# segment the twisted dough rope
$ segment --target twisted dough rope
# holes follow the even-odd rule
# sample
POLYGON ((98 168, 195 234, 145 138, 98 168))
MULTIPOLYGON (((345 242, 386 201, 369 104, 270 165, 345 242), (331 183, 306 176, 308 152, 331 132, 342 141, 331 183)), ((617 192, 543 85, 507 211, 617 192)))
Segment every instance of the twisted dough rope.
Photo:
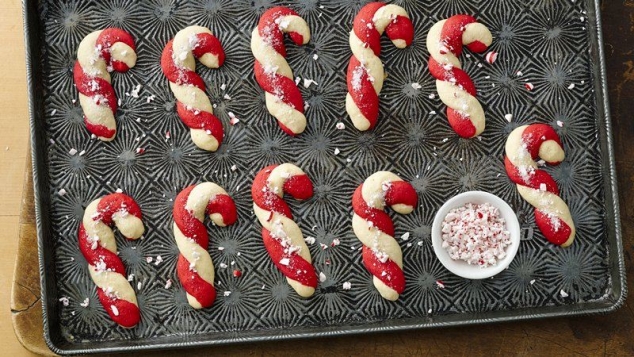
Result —
POLYGON ((205 92, 205 82, 195 71, 195 57, 208 68, 218 68, 224 63, 225 54, 220 42, 207 28, 198 26, 189 26, 178 32, 174 38, 166 44, 161 57, 161 67, 164 74, 167 78, 171 89, 177 100, 177 112, 182 121, 189 127, 192 140, 200 149, 215 152, 221 144, 224 136, 223 124, 213 113, 212 105, 205 92))
POLYGON ((121 193, 113 193, 91 202, 86 209, 79 227, 78 238, 79 247, 88 264, 90 275, 97 287, 98 296, 101 303, 113 321, 123 327, 128 328, 135 326, 140 320, 140 313, 135 293, 127 279, 124 265, 118 256, 115 238, 110 226, 114 224, 125 237, 131 240, 140 238, 145 231, 141 219, 141 210, 135 201, 130 197, 121 193))
POLYGON ((468 74, 461 69, 461 64, 458 58, 462 53, 463 45, 467 46, 470 50, 477 53, 483 52, 492 44, 492 34, 484 25, 477 23, 475 18, 467 15, 456 15, 444 20, 437 22, 430 30, 427 37, 427 47, 430 54, 429 65, 430 73, 437 79, 436 84, 438 92, 440 98, 447 107, 447 117, 450 125, 457 134, 465 138, 472 138, 482 133, 485 128, 485 116, 483 108, 476 98, 476 88, 468 74))
POLYGON ((521 196, 535 208, 535 219, 536 223, 544 235, 551 243, 565 247, 571 245, 575 236, 575 227, 567 205, 559 196, 559 191, 556 183, 552 177, 546 172, 537 168, 535 160, 538 156, 550 164, 557 164, 564 160, 564 153, 560 139, 553 128, 545 124, 533 124, 519 127, 512 131, 507 140, 506 147, 505 168, 510 179, 515 183, 521 196))
POLYGON ((302 133, 306 126, 306 119, 304 115, 304 103, 300 92, 293 79, 293 73, 286 60, 286 49, 284 45, 284 33, 288 33, 290 37, 298 46, 308 43, 310 39, 310 31, 306 22, 294 11, 285 7, 273 7, 265 12, 260 19, 258 26, 252 31, 251 48, 255 58, 254 71, 256 80, 265 93, 266 105, 269 113, 276 118, 281 129, 289 135, 294 136, 302 133))
POLYGON ((350 33, 349 42, 353 54, 350 60, 347 72, 347 84, 348 92, 346 98, 346 110, 357 130, 365 131, 373 128, 376 124, 379 111, 379 94, 382 88, 385 75, 382 63, 379 57, 381 50, 380 38, 384 30, 397 48, 402 49, 408 46, 412 43, 414 32, 413 26, 405 10, 397 5, 388 5, 378 2, 366 4, 360 11, 353 21, 353 28, 350 33))
POLYGON ((293 219, 291 211, 286 202, 282 199, 285 192, 289 194, 296 199, 303 200, 310 198, 313 193, 313 186, 309 178, 301 169, 294 165, 286 163, 279 165, 272 165, 264 168, 256 175, 252 187, 253 209, 262 227, 262 234, 265 247, 274 264, 286 277, 289 284, 301 297, 308 297, 312 296, 317 286, 317 276, 313 267, 311 256, 300 229, 293 219))
POLYGON ((118 28, 107 28, 103 30, 92 32, 83 39, 78 47, 77 56, 73 71, 74 82, 79 92, 80 104, 84 113, 84 122, 89 132, 104 141, 110 141, 114 139, 116 132, 116 123, 114 117, 118 105, 118 101, 111 83, 110 71, 115 70, 119 72, 125 72, 136 65, 136 57, 134 40, 130 34, 118 28))
POLYGON ((417 194, 412 185, 402 180, 399 176, 387 171, 379 171, 368 177, 355 191, 352 198, 353 215, 352 224, 355 235, 363 244, 362 256, 365 267, 373 276, 373 283, 383 298, 394 302, 405 289, 405 278, 403 272, 402 252, 398 243, 394 238, 394 229, 390 216, 383 210, 387 204, 395 211, 401 214, 410 214, 417 203, 417 194))
POLYGON ((205 214, 209 215, 211 220, 217 225, 223 227, 235 223, 237 216, 236 206, 233 200, 224 189, 214 183, 207 182, 187 187, 178 194, 175 200, 173 211, 174 222, 173 227, 175 239, 180 252, 177 264, 177 275, 186 292, 189 304, 196 309, 206 308, 212 305, 217 294, 213 285, 215 272, 211 258, 207 250, 208 246, 208 237, 207 230, 203 222, 205 214))

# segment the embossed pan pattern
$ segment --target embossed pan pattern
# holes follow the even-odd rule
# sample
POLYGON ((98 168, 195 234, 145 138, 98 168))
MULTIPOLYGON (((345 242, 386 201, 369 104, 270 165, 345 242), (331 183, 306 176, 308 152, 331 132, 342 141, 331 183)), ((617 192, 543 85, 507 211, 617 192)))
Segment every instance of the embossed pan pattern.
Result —
POLYGON ((413 46, 399 51, 384 38, 382 58, 388 75, 381 96, 380 122, 374 131, 358 133, 345 113, 345 71, 350 55, 347 40, 353 18, 362 4, 358 1, 300 1, 289 5, 308 21, 313 36, 309 44, 301 47, 288 43, 288 60, 296 76, 317 82, 300 88, 307 104, 307 131, 294 139, 283 133, 264 107, 264 95, 253 78, 250 34, 262 12, 278 1, 49 1, 25 2, 32 135, 46 339, 57 353, 104 352, 333 335, 611 311, 620 305, 625 294, 624 275, 609 118, 607 110, 598 3, 591 1, 517 0, 395 1, 407 9, 416 28, 413 46), (450 274, 434 256, 430 239, 430 227, 436 210, 450 197, 466 190, 485 190, 499 195, 517 210, 522 228, 522 246, 509 268, 490 280, 470 281, 450 274), (76 230, 88 202, 118 188, 134 197, 142 208, 146 230, 144 239, 133 243, 117 237, 120 253, 141 306, 142 322, 129 331, 115 326, 100 304, 77 244, 76 230), (327 275, 312 298, 300 299, 267 257, 251 207, 250 186, 255 173, 266 164, 292 162, 304 169, 315 183, 315 196, 306 202, 289 202, 304 235, 316 238, 310 248, 316 270, 327 275), (407 288, 397 303, 385 301, 377 293, 360 261, 360 244, 352 232, 350 198, 357 185, 376 170, 391 170, 415 185, 421 203, 410 216, 394 215, 396 235, 403 250, 407 288), (471 13, 492 30, 498 61, 492 65, 468 51, 461 57, 466 71, 474 77, 488 119, 486 131, 478 139, 462 140, 450 129, 427 67, 426 32, 435 22, 456 13, 471 13), (536 122, 551 124, 561 136, 568 156, 563 164, 546 168, 556 180, 577 224, 577 239, 569 249, 549 245, 534 224, 532 208, 520 198, 503 168, 503 148, 507 136, 516 126, 536 122), (218 298, 213 307, 197 311, 190 309, 174 271, 178 250, 173 238, 171 210, 174 197, 185 186, 209 180, 219 183, 236 200, 239 223, 219 230, 210 226, 210 253, 216 266, 218 298), (208 26, 223 44, 228 58, 220 69, 198 68, 227 135, 216 154, 197 150, 175 111, 175 101, 158 64, 163 46, 178 30, 193 24, 208 26), (126 74, 113 73, 113 85, 120 99, 117 139, 108 143, 91 139, 82 122, 82 112, 72 80, 72 67, 80 40, 93 30, 111 26, 121 27, 135 36, 139 63, 126 74), (229 125, 230 112, 241 120, 236 126, 229 125), (343 290, 343 282, 351 282, 351 290, 343 290), (141 84, 138 97, 131 94, 141 84), (68 307, 58 300, 68 298, 68 307))

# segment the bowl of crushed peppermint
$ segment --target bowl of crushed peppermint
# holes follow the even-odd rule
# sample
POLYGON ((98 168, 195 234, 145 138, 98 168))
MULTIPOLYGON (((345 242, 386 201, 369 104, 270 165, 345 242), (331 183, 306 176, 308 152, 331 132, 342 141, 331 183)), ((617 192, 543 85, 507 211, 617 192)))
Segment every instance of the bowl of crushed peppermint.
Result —
POLYGON ((518 250, 520 241, 520 229, 517 217, 513 209, 502 199, 490 193, 479 191, 469 191, 455 196, 447 201, 438 211, 433 222, 431 235, 434 252, 442 264, 453 273, 459 276, 470 279, 483 279, 492 277, 508 267, 518 250))

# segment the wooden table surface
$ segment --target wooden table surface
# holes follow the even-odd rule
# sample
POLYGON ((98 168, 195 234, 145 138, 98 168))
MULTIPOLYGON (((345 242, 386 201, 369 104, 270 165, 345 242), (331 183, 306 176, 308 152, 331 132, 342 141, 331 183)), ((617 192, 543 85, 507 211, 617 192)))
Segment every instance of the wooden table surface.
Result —
MULTIPOLYGON (((634 356, 634 301, 630 293, 626 303, 618 312, 608 315, 552 319, 490 325, 369 335, 363 336, 220 347, 187 351, 190 355, 201 356, 213 352, 224 355, 319 355, 325 352, 336 355, 381 355, 414 356, 461 355, 478 356, 541 355, 634 356)), ((18 342, 13 331, 10 306, 11 282, 17 249, 21 215, 20 211, 28 146, 28 128, 21 4, 20 0, 1 0, 0 5, 0 47, 4 51, 3 63, 0 67, 0 168, 0 195, 6 202, 0 206, 0 251, 5 252, 6 258, 0 260, 0 334, 6 337, 0 354, 16 357, 33 355, 18 342)), ((634 121, 632 117, 634 110, 634 0, 603 1, 602 9, 611 104, 618 172, 623 233, 629 286, 634 288, 631 259, 634 248, 634 191, 633 187, 634 175, 634 121)), ((25 206, 23 228, 32 229, 30 206, 25 206)), ((178 356, 184 351, 173 351, 160 354, 164 356, 178 356)), ((27 239, 36 239, 28 234, 27 239)))

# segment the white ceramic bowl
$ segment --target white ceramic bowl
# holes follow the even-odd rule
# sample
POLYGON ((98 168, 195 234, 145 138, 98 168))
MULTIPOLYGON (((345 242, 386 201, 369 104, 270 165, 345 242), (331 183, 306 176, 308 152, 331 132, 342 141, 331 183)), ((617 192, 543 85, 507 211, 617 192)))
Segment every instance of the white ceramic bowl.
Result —
POLYGON ((433 247, 436 255, 443 265, 453 273, 459 276, 470 279, 483 279, 491 277, 497 274, 508 267, 515 256, 518 250, 520 242, 520 229, 518 220, 516 215, 512 208, 502 199, 490 193, 479 191, 469 191, 455 196, 447 201, 437 212, 433 222, 431 236, 433 247), (487 202, 498 208, 501 216, 506 221, 506 228, 510 233, 511 245, 506 248, 506 256, 502 259, 498 261, 496 265, 484 268, 475 265, 471 265, 462 260, 453 260, 449 255, 446 249, 442 247, 441 227, 444 219, 450 210, 456 208, 463 206, 468 203, 482 204, 487 202))

